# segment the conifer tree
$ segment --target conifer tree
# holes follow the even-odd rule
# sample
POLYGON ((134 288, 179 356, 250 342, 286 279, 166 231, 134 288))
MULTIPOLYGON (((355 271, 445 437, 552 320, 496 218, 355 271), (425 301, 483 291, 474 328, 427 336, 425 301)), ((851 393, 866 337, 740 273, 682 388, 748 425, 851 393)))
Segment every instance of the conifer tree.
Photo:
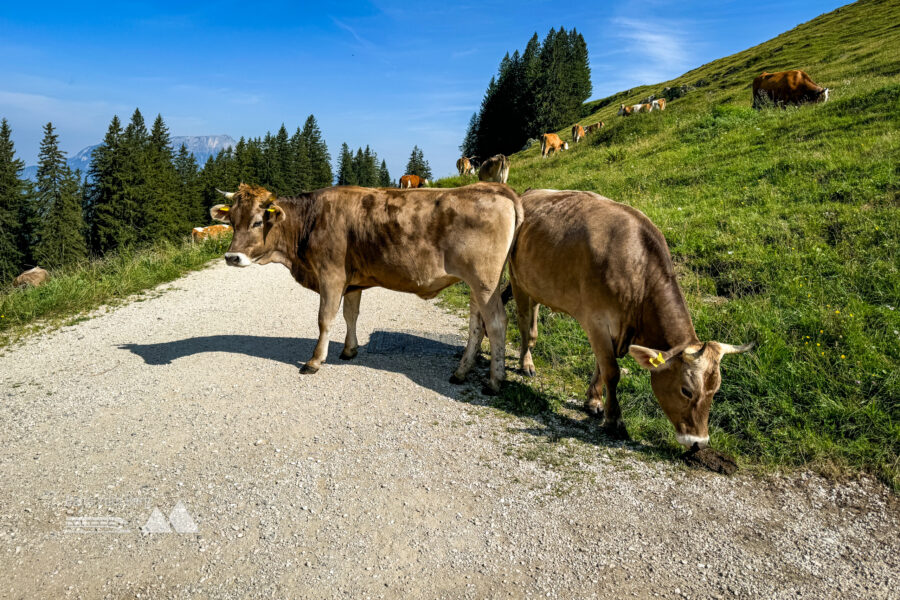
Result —
POLYGON ((148 238, 141 232, 147 220, 142 213, 150 200, 146 180, 149 136, 144 119, 139 109, 135 109, 130 121, 122 133, 120 142, 121 160, 118 166, 118 183, 120 187, 120 195, 118 199, 116 214, 119 220, 116 241, 118 247, 127 247, 146 240, 148 238))
POLYGON ((178 192, 176 196, 176 202, 181 208, 188 228, 205 224, 209 219, 200 191, 200 178, 196 160, 183 143, 174 159, 174 166, 178 179, 178 192))
POLYGON ((93 150, 89 170, 88 206, 88 221, 90 249, 97 254, 102 254, 119 246, 123 237, 121 230, 128 226, 123 211, 125 202, 122 175, 123 150, 121 145, 123 132, 118 116, 114 116, 105 135, 102 143, 93 150))
POLYGON ((25 245, 25 233, 21 221, 26 200, 26 183, 19 177, 25 162, 15 158, 14 144, 11 139, 11 130, 5 117, 0 123, 0 285, 5 283, 21 272, 27 249, 25 245))
POLYGON ((379 171, 379 180, 378 185, 381 187, 392 187, 392 182, 391 177, 386 164, 385 160, 382 160, 381 165, 379 171))
POLYGON ((337 185, 357 185, 358 181, 354 166, 354 158, 349 146, 344 142, 341 147, 341 152, 337 168, 338 176, 337 185))
POLYGON ((314 115, 310 114, 307 119, 301 134, 306 141, 307 152, 309 160, 308 185, 311 190, 332 186, 334 178, 331 166, 331 159, 325 142, 314 115))
POLYGON ((406 169, 406 174, 416 175, 422 178, 430 180, 433 178, 429 163, 425 160, 423 151, 416 145, 412 151, 406 169))
POLYGON ((148 140, 144 163, 144 176, 142 196, 143 202, 140 207, 142 226, 139 239, 144 242, 163 240, 175 241, 190 231, 191 224, 187 217, 190 207, 184 207, 178 204, 177 195, 179 188, 179 178, 173 163, 170 134, 160 114, 155 119, 148 140))
POLYGON ((83 234, 84 227, 79 186, 80 172, 73 173, 66 163, 64 154, 59 149, 57 136, 51 123, 46 123, 39 156, 35 204, 36 223, 33 256, 39 265, 50 268, 62 266, 86 257, 87 249, 83 234))
POLYGON ((310 178, 310 162, 308 146, 306 138, 298 127, 296 131, 290 140, 291 170, 291 176, 289 180, 289 195, 296 195, 302 193, 311 189, 309 184, 310 178))

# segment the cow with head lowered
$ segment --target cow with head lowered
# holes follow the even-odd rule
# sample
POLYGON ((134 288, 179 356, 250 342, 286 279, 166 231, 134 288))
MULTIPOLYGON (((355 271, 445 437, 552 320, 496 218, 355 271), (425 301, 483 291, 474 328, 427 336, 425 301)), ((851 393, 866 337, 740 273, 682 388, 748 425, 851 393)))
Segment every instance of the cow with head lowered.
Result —
POLYGON ((457 160, 456 165, 458 172, 460 176, 475 174, 475 157, 467 157, 463 156, 457 160))
POLYGON ((474 363, 485 328, 491 343, 491 371, 488 391, 496 393, 504 376, 506 316, 498 288, 505 263, 522 216, 521 202, 515 192, 504 184, 480 183, 459 188, 408 190, 363 188, 352 186, 327 188, 282 199, 263 188, 242 184, 237 191, 223 194, 232 204, 212 207, 212 218, 232 224, 233 239, 225 258, 228 265, 245 267, 254 264, 280 263, 288 268, 297 282, 319 294, 319 338, 313 353, 300 372, 309 374, 317 372, 326 358, 329 331, 343 299, 343 314, 348 327, 341 359, 352 359, 357 353, 356 323, 363 289, 381 287, 431 298, 453 283, 464 281, 471 287, 469 343, 451 381, 461 382, 474 363))
POLYGON ((528 190, 522 197, 525 216, 509 261, 511 287, 517 306, 518 324, 521 335, 521 368, 528 376, 536 373, 531 354, 536 338, 539 303, 574 317, 587 334, 595 359, 595 371, 587 392, 586 411, 604 418, 604 426, 619 434, 625 432, 616 390, 620 374, 617 359, 629 353, 641 367, 649 371, 653 392, 674 428, 678 442, 687 447, 708 445, 708 419, 711 403, 721 381, 719 365, 723 355, 748 351, 751 346, 737 346, 713 341, 701 342, 696 333, 663 235, 642 212, 587 191, 528 190), (601 407, 603 386, 607 389, 605 404, 601 407))
POLYGON ((773 73, 764 72, 754 79, 752 86, 752 106, 757 109, 761 108, 766 104, 782 107, 789 105, 798 106, 805 103, 822 103, 828 101, 830 90, 817 85, 803 70, 790 70, 773 73))

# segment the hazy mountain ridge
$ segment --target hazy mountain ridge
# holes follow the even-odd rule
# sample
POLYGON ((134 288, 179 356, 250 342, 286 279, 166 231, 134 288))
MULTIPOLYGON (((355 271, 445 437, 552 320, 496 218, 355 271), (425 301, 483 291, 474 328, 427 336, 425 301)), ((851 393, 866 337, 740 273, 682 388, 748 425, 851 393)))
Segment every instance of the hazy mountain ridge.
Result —
MULTIPOLYGON (((219 135, 191 136, 172 136, 170 146, 176 153, 183 143, 197 161, 201 168, 210 156, 214 156, 221 150, 236 146, 236 142, 232 137, 226 134, 219 135)), ((101 144, 95 144, 84 148, 68 158, 67 163, 72 170, 80 169, 83 177, 86 173, 90 165, 92 151, 101 144)), ((25 167, 23 174, 25 178, 33 181, 36 180, 37 166, 33 165, 25 167)))

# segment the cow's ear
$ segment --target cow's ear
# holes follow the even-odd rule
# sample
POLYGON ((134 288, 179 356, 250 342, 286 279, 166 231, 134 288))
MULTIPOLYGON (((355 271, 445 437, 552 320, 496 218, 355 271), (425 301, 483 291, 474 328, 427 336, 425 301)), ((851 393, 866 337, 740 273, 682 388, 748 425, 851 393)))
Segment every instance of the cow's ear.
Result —
POLYGON ((219 204, 214 206, 210 210, 210 214, 213 219, 217 221, 224 222, 230 222, 230 207, 226 205, 219 204))
POLYGON ((651 371, 666 364, 666 359, 661 351, 637 345, 631 345, 629 348, 629 353, 638 363, 643 368, 651 371))
POLYGON ((285 214, 282 208, 276 204, 272 203, 265 210, 265 218, 268 224, 273 224, 277 223, 281 221, 285 218, 285 214))

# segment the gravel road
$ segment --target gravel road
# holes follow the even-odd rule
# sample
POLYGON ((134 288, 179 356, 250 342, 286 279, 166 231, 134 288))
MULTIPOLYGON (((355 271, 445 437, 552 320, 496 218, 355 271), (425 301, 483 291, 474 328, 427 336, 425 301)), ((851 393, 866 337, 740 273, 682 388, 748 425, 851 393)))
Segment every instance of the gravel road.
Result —
POLYGON ((810 474, 723 477, 648 456, 640 445, 605 442, 591 422, 515 416, 489 406, 474 373, 462 388, 447 383, 462 345, 462 320, 429 301, 381 290, 364 292, 359 323, 361 354, 352 362, 339 361, 344 323, 334 328, 328 362, 316 376, 299 375, 298 367, 310 354, 316 338, 317 295, 298 286, 280 265, 235 269, 217 263, 141 299, 4 350, 0 360, 0 586, 1 598, 623 598, 799 598, 896 598, 900 569, 900 510, 896 497, 871 478, 835 483, 810 474))

